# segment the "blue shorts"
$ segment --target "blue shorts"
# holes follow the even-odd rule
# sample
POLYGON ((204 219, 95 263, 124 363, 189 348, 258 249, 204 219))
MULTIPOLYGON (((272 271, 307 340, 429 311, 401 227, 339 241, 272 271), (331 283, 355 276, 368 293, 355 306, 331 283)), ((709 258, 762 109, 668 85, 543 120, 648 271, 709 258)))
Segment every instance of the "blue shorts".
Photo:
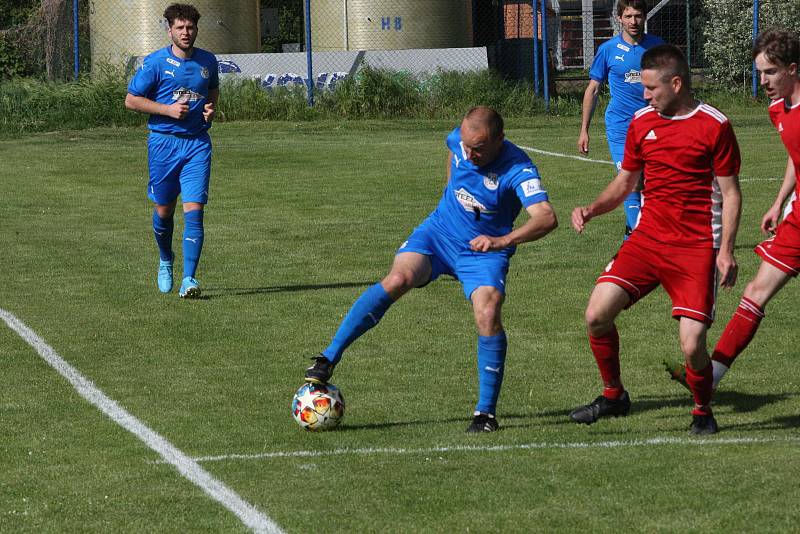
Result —
POLYGON ((148 141, 148 156, 149 172, 148 197, 158 205, 167 205, 173 203, 180 194, 183 202, 207 203, 210 174, 211 154, 212 150, 210 136, 206 133, 197 137, 181 137, 151 132, 148 141))
POLYGON ((626 131, 607 130, 606 135, 610 154, 612 160, 615 165, 615 174, 621 170, 621 166, 624 154, 626 135, 626 131))
POLYGON ((465 297, 469 300, 472 294, 479 286, 492 286, 505 295, 505 284, 511 256, 507 251, 491 252, 475 252, 470 249, 468 244, 449 238, 436 229, 430 220, 426 218, 400 247, 397 253, 414 252, 428 256, 431 262, 432 270, 430 281, 434 280, 443 274, 450 275, 460 281, 465 297))

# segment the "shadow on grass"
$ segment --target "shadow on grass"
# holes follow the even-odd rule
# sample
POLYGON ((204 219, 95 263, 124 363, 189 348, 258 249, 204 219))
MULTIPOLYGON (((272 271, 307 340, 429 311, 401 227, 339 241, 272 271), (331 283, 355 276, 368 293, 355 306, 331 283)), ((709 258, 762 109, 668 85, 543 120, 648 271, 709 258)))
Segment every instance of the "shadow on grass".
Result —
POLYGON ((213 287, 204 289, 202 299, 212 299, 225 297, 238 296, 254 295, 274 293, 307 291, 359 287, 365 287, 376 282, 373 280, 366 282, 351 282, 339 283, 317 284, 306 284, 279 286, 272 286, 245 288, 239 288, 213 287))

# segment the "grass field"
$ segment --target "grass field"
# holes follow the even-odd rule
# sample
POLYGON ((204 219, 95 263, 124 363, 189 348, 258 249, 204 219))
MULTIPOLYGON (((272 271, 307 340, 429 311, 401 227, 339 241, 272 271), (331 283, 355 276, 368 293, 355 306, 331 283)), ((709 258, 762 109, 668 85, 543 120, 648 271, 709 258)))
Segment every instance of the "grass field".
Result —
MULTIPOLYGON (((512 263, 504 321, 510 340, 505 383, 499 407, 500 433, 475 436, 464 434, 476 398, 475 333, 470 309, 456 281, 442 280, 408 295, 387 313, 381 325, 350 347, 334 379, 348 400, 346 420, 336 432, 314 434, 301 431, 290 417, 289 404, 310 356, 325 346, 355 296, 386 273, 396 247, 436 204, 444 181, 444 138, 452 122, 319 122, 315 123, 229 123, 216 125, 211 200, 206 213, 206 241, 199 272, 205 299, 187 302, 155 290, 157 256, 149 226, 151 208, 144 195, 147 174, 144 129, 100 129, 37 135, 0 141, 0 181, 5 189, 0 226, 0 308, 32 329, 24 336, 0 327, 3 386, 0 390, 0 532, 232 532, 278 528, 288 532, 674 532, 797 531, 800 470, 800 372, 796 314, 799 286, 790 283, 772 303, 759 334, 724 382, 715 403, 721 433, 706 439, 688 438, 690 396, 661 370, 662 358, 678 359, 677 328, 663 290, 658 291, 620 317, 623 377, 633 399, 632 415, 586 427, 569 422, 568 411, 600 394, 599 379, 582 324, 582 312, 595 278, 619 245, 623 225, 621 211, 593 221, 583 237, 568 228, 571 208, 591 200, 610 178, 611 166, 532 152, 562 226, 540 242, 521 246, 512 263), (39 338, 106 396, 111 414, 128 414, 196 462, 175 459, 189 474, 164 461, 155 437, 142 440, 88 402, 30 346, 39 338), (198 465, 230 491, 214 499, 194 480, 198 465)), ((778 189, 787 157, 762 108, 731 113, 743 153, 744 213, 737 248, 741 274, 737 288, 718 297, 718 320, 708 337, 715 342, 759 262, 750 249, 761 239, 757 223, 778 189)), ((579 120, 548 117, 508 122, 506 135, 518 145, 574 156, 579 120)), ((601 124, 594 126, 592 159, 608 159, 601 124)))

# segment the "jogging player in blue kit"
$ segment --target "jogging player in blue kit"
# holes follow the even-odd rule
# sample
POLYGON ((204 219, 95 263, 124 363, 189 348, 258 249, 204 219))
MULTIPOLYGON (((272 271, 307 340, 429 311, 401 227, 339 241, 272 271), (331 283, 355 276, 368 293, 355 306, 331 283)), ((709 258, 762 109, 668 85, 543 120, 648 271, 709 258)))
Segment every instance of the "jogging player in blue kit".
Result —
POLYGON ((510 260, 516 245, 543 237, 557 226, 556 216, 542 187, 538 171, 526 154, 504 138, 502 117, 492 109, 478 106, 467 113, 460 126, 448 135, 446 143, 450 153, 447 171, 448 182, 438 206, 412 233, 398 250, 389 274, 380 282, 368 288, 353 304, 328 347, 314 358, 314 363, 305 373, 306 382, 327 383, 346 348, 377 323, 392 304, 413 288, 422 287, 444 273, 460 280, 465 297, 471 301, 478 332, 478 362, 479 398, 469 432, 490 432, 500 428, 494 415, 503 377, 507 342, 501 321, 501 309, 505 296, 505 284, 510 260), (530 216, 525 223, 513 230, 514 221, 523 206, 530 216))
MULTIPOLYGON (((599 46, 589 72, 590 80, 583 97, 582 121, 578 144, 579 151, 588 155, 590 141, 589 128, 602 84, 607 82, 610 90, 610 100, 606 109, 605 118, 606 135, 610 153, 616 168, 615 175, 621 168, 628 125, 636 111, 648 105, 643 96, 644 90, 641 81, 640 68, 641 58, 647 50, 664 42, 662 38, 644 33, 647 10, 645 0, 619 0, 617 4, 617 15, 622 28, 622 32, 599 46)), ((643 183, 639 183, 635 190, 628 195, 623 204, 626 218, 625 238, 636 227, 641 207, 641 191, 643 183)))
POLYGON ((169 293, 173 285, 173 261, 172 240, 177 196, 181 196, 184 214, 183 253, 184 265, 179 297, 198 298, 202 292, 195 276, 204 240, 203 214, 208 195, 212 146, 208 132, 219 96, 218 64, 214 54, 194 47, 198 30, 197 25, 200 15, 194 6, 183 4, 171 4, 163 13, 169 25, 168 33, 172 44, 147 56, 129 84, 125 104, 128 109, 150 114, 148 146, 149 173, 148 196, 155 204, 152 219, 153 229, 160 256, 157 282, 160 292, 169 293))

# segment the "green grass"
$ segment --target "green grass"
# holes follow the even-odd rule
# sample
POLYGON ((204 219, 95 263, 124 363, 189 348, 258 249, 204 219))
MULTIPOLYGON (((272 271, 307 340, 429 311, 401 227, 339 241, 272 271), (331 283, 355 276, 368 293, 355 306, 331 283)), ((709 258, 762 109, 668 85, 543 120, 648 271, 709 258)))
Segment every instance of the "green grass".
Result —
MULTIPOLYGON (((510 340, 506 377, 498 414, 504 430, 492 435, 464 435, 476 397, 475 332, 470 309, 455 281, 442 280, 409 294, 387 313, 380 325, 354 344, 337 369, 335 381, 347 399, 347 416, 339 431, 320 434, 302 432, 291 419, 288 406, 310 355, 324 347, 354 298, 387 271, 395 249, 437 202, 444 182, 444 139, 453 121, 282 122, 226 123, 215 125, 211 198, 206 217, 206 240, 199 275, 207 299, 188 302, 155 290, 157 258, 149 226, 151 207, 146 199, 146 134, 142 128, 110 128, 31 135, 0 141, 0 179, 7 193, 0 217, 0 307, 16 315, 111 398, 187 454, 194 456, 389 448, 406 452, 341 453, 333 456, 238 459, 202 463, 205 468, 289 532, 447 532, 790 531, 796 529, 800 400, 796 318, 797 284, 791 283, 773 300, 759 334, 722 385, 716 410, 722 432, 706 440, 688 439, 690 397, 659 368, 662 358, 678 359, 677 326, 661 289, 620 317, 623 376, 634 403, 631 416, 584 427, 569 422, 568 411, 599 394, 599 378, 587 342, 581 316, 594 280, 619 245, 624 218, 619 211, 593 221, 583 237, 568 228, 571 208, 592 199, 610 179, 610 166, 534 154, 562 226, 540 242, 521 246, 512 263, 504 321, 510 340), (618 441, 630 443, 613 449, 590 445, 618 441), (756 442, 734 444, 732 437, 756 442)), ((0 391, 0 532, 138 532, 245 531, 237 518, 160 460, 154 452, 86 402, 17 335, 3 326, 0 331, 4 386, 0 391)), ((715 341, 759 263, 750 249, 759 241, 758 222, 777 191, 787 157, 763 110, 744 106, 731 112, 743 152, 744 213, 737 251, 741 274, 736 289, 719 294, 718 319, 708 338, 715 341)), ((509 119, 507 137, 521 145, 574 155, 578 118, 509 119)), ((599 120, 593 130, 593 157, 608 158, 599 120)))

